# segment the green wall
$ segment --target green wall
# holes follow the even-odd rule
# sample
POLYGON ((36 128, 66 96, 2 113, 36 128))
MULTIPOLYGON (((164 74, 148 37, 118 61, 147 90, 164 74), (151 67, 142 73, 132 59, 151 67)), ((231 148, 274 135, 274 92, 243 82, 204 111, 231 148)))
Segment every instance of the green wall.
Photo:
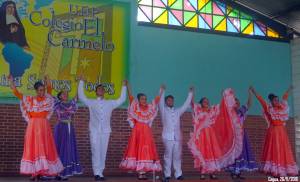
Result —
MULTIPOLYGON (((278 42, 211 34, 142 26, 137 24, 136 17, 136 1, 130 0, 119 0, 117 1, 131 2, 131 25, 129 74, 129 78, 134 93, 145 92, 151 100, 154 95, 158 93, 159 85, 164 82, 167 86, 167 92, 172 94, 176 97, 177 106, 181 104, 187 95, 188 87, 193 84, 196 88, 196 102, 203 96, 207 96, 210 99, 212 104, 219 103, 221 96, 221 90, 228 87, 233 88, 240 99, 242 103, 246 102, 248 85, 253 85, 266 99, 268 92, 274 92, 280 96, 291 83, 291 70, 290 47, 289 43, 278 42)), ((261 110, 257 101, 255 101, 250 111, 253 114, 261 114, 261 110)))

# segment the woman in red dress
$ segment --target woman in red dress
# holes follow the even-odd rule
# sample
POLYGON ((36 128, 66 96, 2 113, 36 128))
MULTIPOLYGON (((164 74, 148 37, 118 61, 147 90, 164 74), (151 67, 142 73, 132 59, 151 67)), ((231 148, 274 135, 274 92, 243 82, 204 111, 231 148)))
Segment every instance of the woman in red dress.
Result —
POLYGON ((251 90, 261 104, 263 108, 264 117, 268 123, 268 127, 267 131, 261 160, 262 160, 262 165, 261 170, 266 173, 275 176, 275 177, 292 175, 294 176, 298 174, 299 169, 294 159, 294 157, 288 137, 287 132, 285 126, 286 122, 289 118, 289 108, 287 100, 292 87, 289 88, 282 97, 282 101, 279 100, 278 96, 273 94, 269 94, 268 98, 271 103, 268 103, 257 93, 253 87, 251 87, 251 90))
MULTIPOLYGON (((131 135, 128 141, 128 145, 126 149, 121 163, 120 168, 128 170, 136 170, 139 174, 138 179, 145 180, 147 179, 146 172, 157 171, 161 171, 162 168, 159 159, 152 133, 151 128, 153 121, 157 115, 158 109, 158 105, 160 98, 158 95, 151 103, 147 103, 147 99, 146 95, 141 93, 137 95, 137 100, 133 97, 129 88, 128 89, 128 94, 130 102, 130 105, 128 109, 128 121, 132 129, 131 135)), ((163 90, 161 88, 160 96, 163 90)))
POLYGON ((54 99, 49 93, 51 93, 51 84, 49 79, 47 78, 45 82, 47 83, 47 93, 46 93, 44 84, 40 82, 35 83, 34 87, 37 93, 37 96, 25 96, 18 91, 15 86, 12 76, 10 76, 11 87, 13 91, 14 95, 20 99, 20 106, 22 114, 27 123, 27 126, 25 135, 23 155, 21 162, 20 173, 23 174, 32 175, 31 180, 34 180, 42 176, 56 176, 63 170, 63 166, 57 154, 56 148, 49 123, 49 119, 52 115, 54 103, 54 99))
POLYGON ((194 167, 200 170, 202 180, 205 180, 205 174, 209 174, 211 179, 216 179, 215 173, 235 162, 235 159, 239 157, 242 151, 243 143, 243 131, 239 122, 239 118, 234 109, 235 103, 235 97, 232 89, 226 89, 223 93, 221 104, 210 106, 209 100, 205 97, 200 100, 199 104, 192 101, 193 116, 194 130, 191 135, 188 145, 194 157, 194 167))

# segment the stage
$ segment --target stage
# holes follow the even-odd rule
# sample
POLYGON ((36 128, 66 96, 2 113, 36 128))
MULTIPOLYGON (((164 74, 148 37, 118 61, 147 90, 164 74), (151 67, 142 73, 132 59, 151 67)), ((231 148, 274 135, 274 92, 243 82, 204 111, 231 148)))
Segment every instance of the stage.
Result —
MULTIPOLYGON (((246 179, 244 180, 232 180, 230 176, 229 175, 225 176, 218 176, 218 180, 211 180, 207 178, 206 180, 200 180, 199 176, 186 176, 183 182, 198 182, 202 181, 205 182, 209 181, 214 182, 212 181, 219 182, 235 182, 239 181, 248 182, 264 182, 269 181, 267 177, 260 174, 255 174, 253 175, 245 175, 246 179)), ((106 182, 141 182, 141 180, 138 180, 134 177, 121 177, 107 176, 106 182)), ((20 182, 29 181, 29 178, 25 177, 0 177, 0 182, 20 182)), ((73 177, 68 180, 70 182, 94 182, 94 179, 91 177, 73 177)), ((145 182, 151 182, 153 181, 152 177, 150 180, 150 177, 147 181, 146 179, 145 182)), ((169 181, 172 182, 180 182, 177 180, 173 179, 169 181)), ((155 181, 157 182, 161 182, 161 178, 157 180, 155 181)), ((52 180, 50 181, 54 181, 56 180, 52 180)))

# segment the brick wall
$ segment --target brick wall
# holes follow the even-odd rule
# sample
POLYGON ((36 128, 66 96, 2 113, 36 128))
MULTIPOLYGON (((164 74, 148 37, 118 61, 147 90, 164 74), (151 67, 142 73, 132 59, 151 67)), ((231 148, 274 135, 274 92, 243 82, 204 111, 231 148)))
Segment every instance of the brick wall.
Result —
MULTIPOLYGON (((9 175, 14 175, 18 174, 20 160, 22 156, 23 144, 23 139, 26 125, 21 116, 18 105, 0 105, 0 176, 9 175)), ((127 173, 121 171, 118 167, 130 133, 130 129, 126 119, 126 109, 118 109, 113 112, 112 121, 112 130, 108 152, 105 174, 114 175, 123 175, 127 173)), ((85 175, 92 175, 91 164, 91 157, 88 130, 88 112, 87 108, 80 108, 74 119, 81 162, 85 175)), ((245 126, 247 128, 251 144, 257 160, 259 161, 264 139, 266 124, 260 116, 249 116, 245 126)), ((192 130, 191 117, 191 113, 185 113, 182 118, 182 129, 184 138, 183 147, 183 170, 185 174, 190 173, 194 173, 192 156, 186 145, 189 138, 189 134, 192 130)), ((156 118, 152 129, 161 159, 163 154, 163 145, 161 139, 161 124, 159 121, 159 117, 156 118)), ((294 150, 294 122, 290 121, 287 125, 290 141, 294 150)), ((55 123, 55 116, 51 121, 52 127, 55 123)))

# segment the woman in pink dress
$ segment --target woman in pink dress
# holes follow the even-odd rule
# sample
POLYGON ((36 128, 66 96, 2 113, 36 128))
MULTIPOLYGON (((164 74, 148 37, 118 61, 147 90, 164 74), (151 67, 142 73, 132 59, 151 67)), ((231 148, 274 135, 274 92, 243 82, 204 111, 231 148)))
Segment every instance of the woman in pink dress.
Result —
POLYGON ((120 165, 121 169, 137 171, 139 174, 138 179, 142 180, 146 180, 146 172, 156 171, 160 171, 162 169, 157 151, 151 129, 152 123, 157 115, 158 109, 158 105, 162 91, 160 89, 160 95, 155 98, 151 103, 147 103, 147 98, 145 94, 141 93, 137 95, 137 99, 134 99, 129 88, 128 89, 128 94, 130 102, 130 105, 128 109, 128 120, 132 129, 131 135, 128 141, 127 147, 125 151, 123 159, 120 165))
POLYGON ((191 135, 188 145, 194 157, 194 167, 200 171, 202 180, 205 180, 205 174, 209 174, 211 179, 216 179, 215 173, 228 166, 234 163, 236 158, 240 156, 243 146, 243 131, 239 122, 239 118, 234 109, 235 103, 235 97, 232 89, 226 89, 223 93, 223 97, 221 103, 210 107, 209 101, 206 97, 202 98, 199 103, 200 104, 192 102, 193 116, 194 130, 191 135))
POLYGON ((268 103, 257 93, 253 87, 251 87, 251 90, 258 100, 262 106, 263 110, 264 116, 268 124, 268 128, 266 134, 264 146, 262 154, 261 163, 262 163, 261 170, 266 173, 272 175, 276 177, 283 176, 287 176, 291 175, 294 176, 298 175, 298 171, 299 169, 295 161, 294 157, 287 133, 285 125, 289 117, 289 107, 287 102, 289 93, 291 91, 292 87, 289 88, 282 97, 282 101, 279 100, 279 97, 273 94, 269 94, 268 98, 270 102, 268 103))
POLYGON ((20 174, 32 175, 31 180, 35 180, 42 176, 56 176, 64 169, 62 164, 58 156, 54 140, 49 122, 49 120, 53 112, 54 98, 48 93, 51 93, 51 85, 50 81, 47 77, 45 81, 47 84, 47 93, 43 82, 36 82, 34 85, 37 95, 35 96, 25 96, 16 89, 12 76, 10 76, 11 87, 15 96, 20 99, 20 106, 22 115, 27 123, 26 133, 24 139, 24 145, 23 156, 21 161, 20 174))

